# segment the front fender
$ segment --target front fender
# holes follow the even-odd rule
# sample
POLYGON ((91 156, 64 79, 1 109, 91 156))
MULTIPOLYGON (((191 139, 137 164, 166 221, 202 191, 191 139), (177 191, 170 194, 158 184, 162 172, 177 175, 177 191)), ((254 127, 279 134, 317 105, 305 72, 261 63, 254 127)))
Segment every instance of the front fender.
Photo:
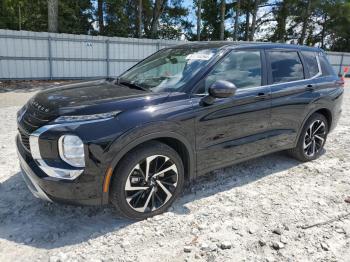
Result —
MULTIPOLYGON (((195 164, 196 162, 194 149, 192 145, 194 145, 194 136, 193 129, 189 128, 187 129, 174 122, 163 121, 161 122, 152 122, 129 130, 115 140, 106 152, 105 159, 108 159, 110 163, 105 171, 104 180, 103 185, 107 184, 109 185, 111 179, 111 174, 108 176, 108 172, 114 171, 116 167, 122 158, 127 153, 132 149, 141 144, 148 141, 161 138, 172 138, 181 142, 187 149, 189 156, 189 176, 192 180, 195 176, 195 164)), ((109 186, 105 190, 105 186, 103 186, 103 198, 102 200, 103 204, 108 203, 109 186)))

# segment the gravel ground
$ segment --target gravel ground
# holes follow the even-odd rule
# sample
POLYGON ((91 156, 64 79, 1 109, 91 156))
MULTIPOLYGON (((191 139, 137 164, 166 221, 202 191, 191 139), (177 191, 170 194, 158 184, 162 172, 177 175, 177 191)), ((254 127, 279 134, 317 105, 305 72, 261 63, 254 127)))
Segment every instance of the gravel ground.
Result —
POLYGON ((6 92, 6 100, 11 102, 4 102, 3 93, 0 93, 0 118, 2 122, 0 129, 0 261, 183 261, 350 261, 350 119, 350 92, 346 90, 343 106, 343 114, 337 129, 330 134, 325 152, 318 160, 307 163, 300 163, 281 153, 266 156, 211 173, 197 181, 174 205, 169 212, 144 221, 134 222, 118 218, 112 208, 76 207, 47 203, 33 197, 22 180, 15 151, 14 139, 16 132, 15 114, 23 100, 28 98, 32 93, 24 91, 6 92), (17 99, 19 93, 23 96, 21 101, 17 99))

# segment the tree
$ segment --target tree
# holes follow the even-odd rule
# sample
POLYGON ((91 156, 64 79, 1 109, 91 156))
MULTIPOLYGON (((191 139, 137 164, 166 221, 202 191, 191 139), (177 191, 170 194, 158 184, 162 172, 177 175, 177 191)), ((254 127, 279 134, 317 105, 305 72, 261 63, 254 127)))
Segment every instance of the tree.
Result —
POLYGON ((202 5, 202 0, 197 0, 197 41, 200 41, 201 27, 201 21, 202 5))
POLYGON ((201 17, 202 17, 201 39, 204 40, 218 40, 220 39, 220 35, 221 7, 221 0, 203 0, 202 3, 202 8, 203 12, 201 17))
POLYGON ((234 23, 233 40, 236 41, 237 41, 237 36, 238 32, 239 22, 240 12, 241 0, 237 0, 236 4, 235 19, 234 23))
POLYGON ((256 28, 256 24, 257 14, 260 2, 259 0, 255 0, 254 3, 254 7, 252 13, 252 20, 250 36, 249 40, 252 41, 254 40, 254 37, 256 28))
POLYGON ((307 0, 306 3, 306 7, 304 11, 303 13, 302 11, 302 28, 301 35, 299 39, 299 44, 303 44, 306 36, 306 32, 309 20, 309 18, 311 11, 311 0, 307 0))
POLYGON ((99 29, 99 33, 102 34, 104 33, 104 22, 103 7, 104 1, 102 0, 98 0, 98 7, 97 11, 98 21, 99 29))
POLYGON ((94 33, 94 30, 92 24, 94 22, 93 15, 94 12, 91 1, 87 0, 60 0, 59 5, 58 24, 59 32, 64 33, 79 34, 83 34, 94 33))
POLYGON ((138 38, 142 38, 142 0, 138 0, 138 14, 137 18, 138 17, 137 21, 138 27, 138 38))
POLYGON ((226 2, 225 0, 221 0, 220 11, 220 40, 224 40, 225 28, 225 18, 226 6, 226 2))
POLYGON ((289 8, 291 4, 291 0, 285 0, 281 2, 280 2, 278 6, 274 9, 274 13, 276 18, 277 25, 275 30, 271 39, 272 41, 276 41, 285 42, 286 40, 286 31, 287 17, 289 16, 290 12, 289 8))
POLYGON ((151 24, 150 33, 151 38, 155 38, 157 37, 157 33, 159 21, 159 19, 164 9, 166 0, 155 0, 154 6, 153 8, 153 12, 151 24))
POLYGON ((58 0, 49 0, 47 1, 48 5, 48 32, 58 32, 58 0))
POLYGON ((165 3, 164 9, 160 18, 159 19, 158 37, 165 39, 179 39, 183 36, 185 32, 190 30, 190 28, 194 25, 184 18, 188 15, 188 9, 184 8, 183 4, 183 0, 172 0, 165 3))

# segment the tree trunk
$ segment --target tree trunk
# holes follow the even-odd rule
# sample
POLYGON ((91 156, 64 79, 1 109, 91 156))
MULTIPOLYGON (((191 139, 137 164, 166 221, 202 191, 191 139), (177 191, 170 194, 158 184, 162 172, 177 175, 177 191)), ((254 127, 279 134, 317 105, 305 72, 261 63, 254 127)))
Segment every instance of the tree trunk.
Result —
POLYGON ((246 18, 245 33, 245 40, 248 41, 249 39, 249 27, 250 13, 248 9, 246 12, 246 18))
POLYGON ((51 32, 58 32, 58 0, 48 0, 48 31, 51 32))
POLYGON ((301 35, 299 39, 299 44, 303 44, 305 40, 306 32, 309 20, 309 17, 311 9, 311 0, 308 0, 307 2, 307 6, 303 16, 302 29, 301 35))
POLYGON ((200 41, 201 27, 201 12, 202 0, 198 0, 197 3, 198 7, 197 5, 197 41, 200 41))
POLYGON ((101 35, 104 31, 104 26, 103 9, 103 0, 98 0, 98 20, 99 28, 99 32, 101 35))
POLYGON ((250 41, 253 41, 254 40, 254 36, 256 28, 256 21, 257 13, 260 2, 259 0, 255 0, 254 3, 254 7, 252 17, 252 23, 251 28, 250 41))
POLYGON ((159 18, 161 15, 164 8, 164 5, 166 0, 155 0, 155 4, 153 10, 152 20, 151 25, 151 38, 157 38, 159 18))
POLYGON ((237 41, 238 27, 239 23, 238 25, 240 13, 240 5, 241 1, 239 0, 237 0, 236 11, 234 26, 233 39, 235 41, 237 41))
POLYGON ((325 31, 326 32, 327 16, 327 14, 325 14, 324 17, 324 21, 322 25, 321 40, 321 48, 324 49, 325 31))
POLYGON ((220 17, 220 40, 224 40, 225 26, 225 16, 226 8, 226 4, 225 0, 221 0, 220 17))
POLYGON ((285 42, 286 40, 286 21, 289 14, 289 2, 286 0, 281 3, 281 7, 279 8, 276 21, 277 21, 277 27, 272 40, 275 41, 285 42))
POLYGON ((137 32, 138 34, 138 38, 142 38, 142 0, 139 0, 138 3, 138 15, 137 22, 138 28, 137 32))

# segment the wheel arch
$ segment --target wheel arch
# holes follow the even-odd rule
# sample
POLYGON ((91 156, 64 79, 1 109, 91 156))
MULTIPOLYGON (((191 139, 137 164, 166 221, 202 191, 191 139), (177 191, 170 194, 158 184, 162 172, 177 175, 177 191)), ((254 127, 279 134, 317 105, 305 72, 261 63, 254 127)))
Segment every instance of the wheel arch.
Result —
POLYGON ((330 110, 326 108, 323 108, 319 109, 312 113, 313 114, 318 113, 324 115, 327 120, 327 122, 329 130, 331 129, 332 123, 332 114, 330 110))
POLYGON ((304 119, 301 126, 300 127, 298 131, 297 140, 296 138, 295 145, 299 139, 301 132, 306 122, 313 114, 318 113, 323 115, 327 119, 328 125, 329 130, 331 130, 331 126, 333 118, 332 115, 332 111, 329 109, 325 107, 319 107, 321 108, 316 108, 313 110, 309 112, 309 113, 304 119))
POLYGON ((167 132, 158 132, 145 135, 134 140, 123 147, 117 154, 113 159, 107 170, 104 175, 103 184, 103 192, 102 203, 107 204, 109 200, 110 183, 120 162, 126 154, 135 148, 141 145, 150 141, 157 141, 165 144, 171 147, 178 153, 182 160, 184 165, 185 178, 186 182, 192 181, 195 177, 196 172, 195 171, 195 154, 193 149, 189 141, 183 136, 175 132, 165 131, 167 132))

